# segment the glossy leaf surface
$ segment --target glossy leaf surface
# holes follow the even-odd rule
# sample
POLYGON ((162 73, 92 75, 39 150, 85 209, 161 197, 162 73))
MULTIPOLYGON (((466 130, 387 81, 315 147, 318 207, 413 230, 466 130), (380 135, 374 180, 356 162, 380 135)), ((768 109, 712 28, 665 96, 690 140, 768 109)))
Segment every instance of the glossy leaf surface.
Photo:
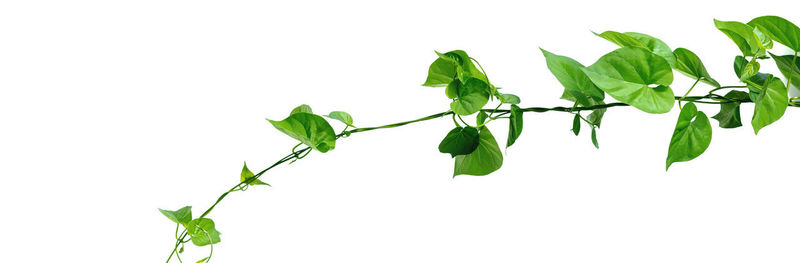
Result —
POLYGON ((673 162, 682 162, 691 160, 699 156, 707 149, 710 144, 712 135, 712 129, 707 116, 702 111, 698 111, 694 103, 689 102, 682 108, 669 145, 668 155, 666 161, 666 169, 668 169, 673 162))
POLYGON ((454 176, 461 175, 474 175, 478 176, 487 175, 497 170, 502 166, 503 158, 501 151, 495 139, 487 127, 484 126, 479 129, 479 143, 477 148, 472 153, 465 155, 459 155, 455 157, 455 161, 454 176))

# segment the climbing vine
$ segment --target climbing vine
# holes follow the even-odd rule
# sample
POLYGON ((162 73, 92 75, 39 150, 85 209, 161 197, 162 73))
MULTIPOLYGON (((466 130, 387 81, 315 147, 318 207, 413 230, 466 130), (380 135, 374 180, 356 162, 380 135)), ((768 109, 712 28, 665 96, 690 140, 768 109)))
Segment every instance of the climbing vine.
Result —
POLYGON ((642 33, 606 31, 595 35, 621 46, 586 66, 571 58, 541 49, 549 70, 565 89, 561 98, 571 102, 571 107, 520 107, 521 98, 493 84, 479 62, 464 51, 436 52, 436 58, 429 67, 428 75, 422 86, 444 88, 444 95, 451 99, 448 110, 413 120, 374 127, 357 127, 349 113, 335 110, 326 115, 315 114, 309 105, 295 107, 283 120, 268 120, 277 130, 299 141, 290 153, 257 173, 253 173, 245 163, 242 169, 239 182, 221 195, 214 203, 197 217, 193 217, 191 205, 173 211, 160 209, 161 213, 176 224, 174 245, 166 262, 175 259, 181 262, 185 244, 190 242, 197 246, 208 246, 210 255, 196 262, 209 262, 213 254, 213 245, 220 242, 220 233, 208 215, 227 195, 259 185, 271 186, 259 178, 266 172, 282 164, 302 159, 314 151, 322 153, 334 150, 338 140, 358 133, 401 126, 434 119, 451 118, 455 128, 444 134, 438 149, 454 159, 453 176, 464 175, 483 176, 500 169, 503 163, 502 150, 488 124, 507 121, 508 129, 505 146, 510 148, 522 134, 524 113, 562 112, 573 115, 572 132, 577 136, 585 126, 591 130, 591 143, 599 148, 597 136, 606 109, 614 107, 632 107, 650 114, 665 114, 677 106, 680 112, 669 145, 665 164, 667 169, 675 163, 689 161, 701 155, 708 147, 712 138, 712 125, 706 113, 698 109, 697 104, 715 104, 720 109, 713 117, 720 128, 729 129, 743 126, 739 107, 743 103, 755 103, 754 111, 750 122, 755 134, 781 118, 788 107, 800 107, 800 97, 789 97, 789 89, 800 82, 800 28, 788 20, 775 16, 761 16, 746 23, 714 20, 715 26, 733 41, 742 53, 733 58, 733 71, 741 83, 725 87, 710 76, 700 58, 693 52, 684 48, 671 49, 663 40, 642 33), (694 81, 684 94, 676 95, 671 86, 675 70, 694 81), (772 74, 760 72, 760 62, 773 60, 786 82, 772 74), (793 50, 794 54, 781 56, 770 53, 775 41, 793 50), (326 118, 341 122, 341 132, 337 133, 326 118), (605 103, 610 97, 617 101, 605 103))

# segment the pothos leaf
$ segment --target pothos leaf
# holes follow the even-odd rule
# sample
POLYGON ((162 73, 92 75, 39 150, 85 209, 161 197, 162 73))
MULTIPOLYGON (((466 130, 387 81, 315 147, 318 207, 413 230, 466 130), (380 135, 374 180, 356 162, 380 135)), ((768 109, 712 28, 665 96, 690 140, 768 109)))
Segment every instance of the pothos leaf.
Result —
POLYGON ((765 55, 766 48, 757 35, 753 27, 743 23, 735 21, 720 21, 715 19, 714 22, 716 27, 733 41, 742 52, 744 56, 753 56, 760 57, 765 55))
POLYGON ((462 115, 470 115, 475 113, 481 109, 489 101, 489 88, 487 83, 477 78, 471 78, 458 88, 458 97, 450 105, 451 109, 457 114, 462 115))
POLYGON ((502 103, 509 104, 519 104, 521 101, 519 97, 513 94, 499 94, 499 98, 502 103))
POLYGON ((752 20, 747 24, 757 28, 767 36, 797 52, 800 52, 800 28, 791 22, 783 18, 776 16, 761 16, 752 20))
MULTIPOLYGON (((254 173, 249 170, 245 161, 242 171, 240 175, 240 182, 244 182, 249 179, 255 176, 254 173)), ((253 179, 247 184, 250 185, 263 185, 270 186, 269 184, 265 183, 259 179, 253 179)))
POLYGON ((640 47, 644 48, 665 59, 673 68, 676 64, 676 58, 669 46, 659 39, 643 33, 631 32, 621 33, 613 31, 606 31, 597 35, 612 42, 622 47, 640 47))
POLYGON ((599 149, 599 146, 596 133, 596 129, 593 127, 592 126, 591 138, 592 142, 595 147, 595 148, 599 149))
POLYGON ((485 111, 479 111, 479 112, 476 117, 476 121, 477 125, 481 125, 485 123, 485 121, 488 117, 488 116, 485 111))
MULTIPOLYGON (((720 128, 736 128, 742 126, 740 114, 740 102, 732 102, 730 103, 726 103, 720 104, 720 112, 711 118, 718 120, 720 128)), ((727 93, 724 97, 735 100, 739 101, 748 99, 749 97, 748 93, 734 90, 727 93)))
POLYGON ((447 85, 452 82, 456 75, 456 65, 452 61, 442 58, 437 58, 429 67, 428 75, 426 81, 421 85, 432 87, 442 87, 447 85))
POLYGON ((162 214, 174 222, 180 224, 184 226, 192 220, 191 206, 186 206, 174 211, 170 210, 158 209, 162 214))
POLYGON ((669 146, 668 155, 666 161, 666 169, 668 169, 673 162, 682 162, 691 160, 699 156, 707 149, 710 144, 712 135, 712 130, 708 118, 702 111, 698 111, 694 103, 689 102, 682 108, 674 131, 669 146))
POLYGON ((293 114, 281 121, 268 120, 275 128, 284 133, 310 147, 324 153, 335 148, 336 135, 333 129, 325 119, 315 114, 302 112, 293 114))
POLYGON ((348 126, 353 127, 353 119, 351 115, 346 112, 342 111, 332 111, 332 112, 325 116, 329 118, 337 120, 343 123, 348 126))
POLYGON ((673 79, 672 70, 667 61, 644 48, 636 47, 623 47, 605 55, 592 65, 583 69, 587 76, 600 88, 619 101, 629 104, 643 111, 650 113, 666 113, 671 109, 674 103, 674 94, 669 86, 673 79), (659 85, 655 88, 651 88, 650 85, 659 85))
POLYGON ((704 82, 715 87, 720 87, 720 84, 709 75, 706 68, 702 62, 696 54, 689 50, 684 48, 678 48, 673 51, 675 55, 677 63, 674 68, 683 74, 690 77, 694 79, 699 79, 704 82))
POLYGON ((502 165, 503 157, 499 147, 494 137, 486 126, 482 126, 479 131, 479 141, 478 146, 473 152, 466 155, 459 155, 455 157, 455 161, 454 176, 461 175, 475 175, 480 176, 489 174, 499 169, 502 165))
POLYGON ((578 62, 568 57, 554 54, 542 49, 540 49, 545 57, 548 68, 565 89, 564 94, 568 95, 565 99, 576 101, 581 105, 586 106, 592 106, 592 100, 601 101, 604 99, 604 92, 595 85, 586 75, 582 70, 584 66, 578 62))
POLYGON ((306 104, 303 104, 293 109, 290 114, 291 115, 298 113, 309 113, 313 114, 312 110, 310 106, 306 104))
POLYGON ((572 130, 575 135, 578 136, 580 132, 581 125, 581 121, 579 113, 576 113, 573 119, 572 126, 572 130))
POLYGON ((761 88, 761 91, 755 101, 755 107, 753 117, 751 122, 756 135, 764 127, 778 120, 783 116, 788 105, 788 92, 786 87, 781 80, 771 75, 769 76, 761 88))
POLYGON ((221 233, 215 229, 215 226, 213 220, 206 218, 199 218, 195 219, 188 223, 187 229, 187 233, 191 238, 192 243, 198 246, 202 246, 219 243, 221 241, 220 236, 221 233))
POLYGON ((478 130, 472 127, 456 127, 449 132, 441 142, 438 148, 441 153, 450 153, 452 158, 458 155, 465 155, 473 152, 478 147, 479 139, 478 130))
POLYGON ((793 55, 778 56, 770 53, 780 71, 787 79, 791 78, 792 84, 797 84, 792 86, 800 85, 800 58, 793 55))
POLYGON ((509 125, 507 141, 507 148, 514 144, 515 142, 521 134, 523 127, 523 111, 516 105, 511 105, 510 110, 509 125))

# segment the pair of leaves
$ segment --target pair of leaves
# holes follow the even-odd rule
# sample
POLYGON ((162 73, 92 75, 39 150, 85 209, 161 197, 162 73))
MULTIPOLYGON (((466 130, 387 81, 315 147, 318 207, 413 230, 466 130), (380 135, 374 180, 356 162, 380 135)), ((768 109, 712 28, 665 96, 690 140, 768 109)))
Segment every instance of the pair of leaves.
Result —
POLYGON ((250 171, 245 163, 243 167, 242 171, 240 175, 240 182, 244 182, 248 180, 250 180, 247 185, 263 185, 270 186, 269 184, 265 183, 259 179, 249 179, 255 177, 255 174, 251 171, 250 171))
POLYGON ((183 225, 187 230, 187 234, 191 237, 191 241, 198 246, 203 246, 211 244, 215 244, 221 241, 220 236, 221 233, 215 229, 213 220, 206 218, 199 218, 192 220, 191 206, 186 206, 182 208, 174 211, 170 210, 158 209, 162 214, 174 222, 183 225))
POLYGON ((268 120, 275 128, 287 135, 298 140, 302 143, 314 149, 324 153, 335 148, 336 135, 333 129, 327 121, 322 117, 311 112, 311 108, 304 104, 294 109, 290 116, 280 121, 268 120))
POLYGON ((668 169, 673 162, 682 162, 691 160, 699 156, 707 149, 711 142, 712 132, 711 126, 707 116, 702 111, 698 111, 694 103, 689 102, 682 108, 674 131, 669 146, 668 155, 666 161, 666 169, 668 169))
POLYGON ((716 27, 730 38, 738 47, 744 56, 749 57, 764 57, 766 50, 772 48, 772 40, 759 29, 747 24, 736 21, 722 21, 714 19, 714 22, 716 27))

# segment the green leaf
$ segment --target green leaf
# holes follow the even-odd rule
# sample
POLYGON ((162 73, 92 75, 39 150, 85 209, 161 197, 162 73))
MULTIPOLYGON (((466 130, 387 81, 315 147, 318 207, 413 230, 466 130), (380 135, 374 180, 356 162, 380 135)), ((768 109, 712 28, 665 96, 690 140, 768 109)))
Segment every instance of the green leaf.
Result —
POLYGON ((221 241, 220 236, 221 233, 216 230, 214 224, 213 220, 206 218, 199 218, 195 219, 188 223, 187 229, 187 233, 191 238, 192 243, 198 246, 202 246, 219 243, 221 241))
POLYGON ((479 129, 479 141, 478 146, 473 152, 466 155, 459 155, 455 157, 455 161, 454 176, 461 175, 478 175, 476 176, 486 175, 497 170, 502 166, 503 158, 501 151, 495 139, 487 127, 484 126, 479 129))
POLYGON ((596 135, 596 129, 593 127, 592 126, 591 138, 593 145, 597 148, 595 149, 599 149, 599 146, 598 141, 596 135))
POLYGON ((511 105, 510 110, 509 125, 507 141, 507 148, 514 144, 515 142, 521 134, 523 127, 523 111, 516 105, 511 105))
POLYGON ((457 114, 462 115, 470 115, 475 113, 481 109, 489 101, 489 88, 487 83, 477 78, 471 78, 464 83, 458 90, 458 97, 450 105, 451 109, 457 114))
POLYGON ((192 220, 191 206, 186 206, 174 211, 170 210, 158 209, 162 214, 174 222, 180 224, 184 226, 192 220))
POLYGON ((604 92, 597 87, 586 75, 582 70, 584 66, 578 62, 566 56, 560 56, 541 49, 546 61, 548 68, 565 89, 563 98, 577 102, 581 105, 589 107, 593 105, 591 100, 602 101, 604 98, 604 92))
POLYGON ((699 156, 707 149, 710 144, 712 136, 712 130, 708 118, 702 111, 698 111, 694 103, 689 102, 682 108, 674 131, 669 146, 668 155, 666 161, 666 169, 668 169, 672 163, 688 161, 693 159, 699 156))
POLYGON ((471 78, 477 78, 484 81, 484 82, 489 83, 488 78, 475 65, 472 61, 471 57, 464 51, 460 50, 454 50, 443 54, 436 52, 439 54, 440 58, 449 59, 456 65, 456 74, 457 78, 463 82, 467 82, 471 78))
POLYGON ((715 19, 714 22, 716 27, 733 41, 742 52, 744 56, 753 56, 760 57, 765 55, 765 50, 766 48, 759 37, 757 36, 753 27, 743 23, 735 21, 720 21, 715 19))
POLYGON ((441 142, 438 148, 441 153, 450 153, 452 158, 458 155, 464 155, 472 153, 478 146, 479 138, 478 130, 472 127, 456 127, 449 132, 441 142))
MULTIPOLYGON (((597 109, 592 111, 587 117, 587 119, 593 126, 600 127, 601 121, 606 111, 605 107, 601 109, 597 109)), ((602 102, 598 104, 604 104, 602 102)))
POLYGON ((783 18, 776 16, 760 16, 748 22, 748 25, 758 28, 767 36, 797 52, 800 52, 800 28, 791 22, 783 18))
POLYGON ((309 113, 313 114, 312 110, 310 106, 305 104, 303 104, 293 109, 290 114, 291 115, 298 113, 309 113))
POLYGON ((676 64, 676 58, 672 51, 667 44, 659 39, 643 33, 631 32, 621 33, 613 31, 607 31, 597 35, 612 42, 622 47, 643 47, 660 56, 666 60, 673 68, 676 64))
POLYGON ((207 262, 207 260, 211 257, 206 257, 202 259, 201 259, 195 262, 198 263, 202 263, 207 262))
POLYGON ((791 86, 796 86, 800 85, 800 58, 793 55, 778 56, 770 53, 780 71, 787 79, 791 78, 791 83, 796 85, 791 86))
POLYGON ((301 112, 293 114, 281 121, 268 120, 275 128, 284 133, 310 147, 324 153, 335 148, 336 135, 333 129, 325 119, 315 114, 301 112))
POLYGON ((580 130, 581 126, 581 122, 580 116, 579 114, 575 114, 574 119, 573 117, 572 130, 573 132, 576 136, 579 135, 580 130))
POLYGON ((751 122, 756 135, 764 127, 778 120, 783 116, 788 105, 788 92, 786 87, 779 79, 769 75, 763 86, 763 88, 755 101, 755 107, 753 117, 751 122))
MULTIPOLYGON (((244 182, 250 178, 255 177, 254 173, 250 171, 246 165, 245 161, 240 177, 240 182, 244 182)), ((269 184, 265 183, 259 179, 254 179, 247 184, 250 185, 265 185, 270 186, 269 184)))
POLYGON ((499 97, 500 101, 505 104, 517 104, 521 103, 521 101, 519 97, 513 94, 500 94, 499 97))
POLYGON ((342 111, 333 111, 326 115, 325 114, 326 117, 337 120, 343 123, 348 126, 353 127, 353 119, 351 115, 346 112, 342 111))
POLYGON ((445 90, 445 92, 446 96, 450 99, 454 99, 458 97, 458 91, 462 84, 460 80, 456 79, 453 80, 453 81, 448 84, 445 90))
POLYGON ((652 113, 668 113, 674 104, 674 94, 669 86, 673 79, 672 70, 666 60, 643 48, 635 47, 623 47, 605 55, 592 65, 583 69, 587 76, 600 88, 619 101, 629 104, 645 112, 652 113), (651 88, 650 85, 659 85, 655 88, 651 88))
MULTIPOLYGON (((740 114, 740 102, 733 102, 731 103, 726 103, 720 104, 720 112, 711 118, 718 120, 720 128, 736 128, 742 126, 740 114)), ((749 96, 747 92, 733 90, 727 93, 724 97, 735 100, 739 101, 743 100, 747 100, 749 96)))
POLYGON ((711 78, 706 68, 702 62, 696 54, 689 50, 684 48, 678 48, 673 51, 675 55, 677 63, 674 68, 683 74, 693 79, 701 79, 701 81, 706 83, 715 87, 720 87, 720 85, 715 79, 711 78))
POLYGON ((740 81, 745 81, 743 80, 749 79, 757 74, 760 69, 760 64, 756 59, 752 59, 746 64, 744 68, 741 72, 740 81))
POLYGON ((430 65, 426 81, 422 84, 423 86, 434 87, 442 87, 447 85, 452 82, 456 75, 456 65, 453 61, 445 59, 446 58, 438 58, 430 65))
POLYGON ((485 123, 486 118, 488 118, 488 115, 483 111, 479 111, 478 115, 476 117, 476 121, 477 125, 481 125, 485 123))

